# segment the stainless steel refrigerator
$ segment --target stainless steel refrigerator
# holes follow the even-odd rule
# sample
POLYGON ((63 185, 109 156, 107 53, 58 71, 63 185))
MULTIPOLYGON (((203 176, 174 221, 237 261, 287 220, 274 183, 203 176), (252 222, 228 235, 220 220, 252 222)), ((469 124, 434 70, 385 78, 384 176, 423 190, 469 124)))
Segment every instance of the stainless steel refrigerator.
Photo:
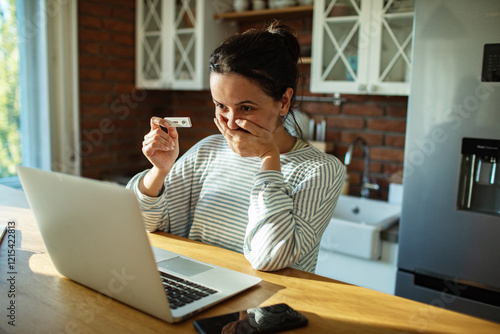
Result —
MULTIPOLYGON (((405 151, 402 212, 400 230, 396 295, 495 321, 500 322, 500 63, 500 0, 417 0, 415 13, 412 64, 405 151)), ((421 314, 415 314, 415 321, 434 321, 439 315, 423 308, 421 314)))

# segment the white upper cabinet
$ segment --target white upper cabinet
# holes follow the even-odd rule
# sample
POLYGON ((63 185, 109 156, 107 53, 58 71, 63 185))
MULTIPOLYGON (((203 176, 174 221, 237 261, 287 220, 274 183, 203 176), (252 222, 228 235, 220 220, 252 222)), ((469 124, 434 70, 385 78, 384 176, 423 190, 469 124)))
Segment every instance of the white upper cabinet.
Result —
POLYGON ((218 45, 230 30, 227 23, 214 20, 215 7, 213 1, 195 0, 137 0, 136 33, 136 87, 143 89, 171 89, 200 90, 209 88, 208 77, 208 65, 209 57, 214 48, 218 45))
POLYGON ((414 6, 414 0, 315 0, 313 16, 313 37, 310 92, 325 93, 366 94, 391 95, 409 95, 409 79, 411 60, 412 33, 414 6))

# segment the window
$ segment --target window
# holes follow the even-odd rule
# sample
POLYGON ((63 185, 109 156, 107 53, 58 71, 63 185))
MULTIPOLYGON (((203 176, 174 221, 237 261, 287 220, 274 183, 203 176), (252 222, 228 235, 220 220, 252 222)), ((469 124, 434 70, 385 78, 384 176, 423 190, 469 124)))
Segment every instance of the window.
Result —
MULTIPOLYGON (((21 162, 24 165, 47 170, 54 170, 72 174, 79 174, 80 170, 79 148, 78 99, 78 88, 77 61, 78 57, 77 38, 77 1, 64 2, 49 0, 26 1, 0 0, 2 11, 2 23, 8 21, 12 27, 9 31, 14 36, 10 41, 17 39, 18 55, 18 64, 17 82, 12 89, 16 90, 18 99, 17 118, 10 117, 6 123, 10 131, 17 133, 17 160, 5 162, 10 178, 0 175, 0 183, 11 183, 16 180, 15 166, 21 162), (15 31, 17 19, 17 34, 15 31)), ((15 150, 16 146, 13 141, 9 143, 9 150, 15 150)), ((4 111, 0 112, 0 124, 3 118, 4 111)))
POLYGON ((19 72, 19 56, 17 38, 17 29, 15 7, 15 0, 0 0, 0 105, 0 178, 4 184, 15 184, 16 180, 16 171, 15 166, 21 162, 20 114, 19 72))

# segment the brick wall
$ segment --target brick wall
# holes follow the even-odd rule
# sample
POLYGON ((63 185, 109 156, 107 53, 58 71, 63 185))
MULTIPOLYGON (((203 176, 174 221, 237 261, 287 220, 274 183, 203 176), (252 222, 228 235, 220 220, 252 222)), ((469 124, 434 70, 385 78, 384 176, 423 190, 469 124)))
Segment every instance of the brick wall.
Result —
MULTIPOLYGON (((143 156, 141 150, 142 137, 149 131, 149 120, 152 115, 165 116, 188 116, 192 118, 193 128, 181 130, 181 154, 199 140, 218 131, 213 122, 214 110, 209 91, 166 91, 136 90, 134 85, 135 65, 135 1, 100 1, 79 0, 80 99, 82 140, 82 175, 98 179, 117 174, 130 175, 149 167, 149 163, 143 156)), ((334 143, 335 147, 332 153, 342 160, 349 144, 356 136, 363 137, 371 146, 370 175, 382 188, 379 192, 372 192, 371 197, 386 199, 389 179, 391 175, 402 169, 406 120, 407 97, 346 95, 348 101, 337 107, 329 102, 302 102, 298 108, 319 120, 325 119, 327 123, 327 140, 334 143)), ((311 18, 282 20, 297 31, 299 40, 305 53, 310 51, 312 24, 311 18)), ((359 195, 359 186, 363 166, 362 151, 357 149, 349 170, 351 187, 350 194, 359 195)), ((311 94, 308 89, 310 65, 301 65, 303 75, 298 95, 326 97, 326 95, 311 94)), ((266 22, 240 23, 240 31, 256 26, 261 28, 266 22)))
POLYGON ((148 164, 141 152, 141 139, 148 129, 150 115, 168 113, 167 107, 171 98, 166 92, 137 90, 134 85, 135 73, 135 1, 101 1, 80 0, 78 4, 79 37, 80 112, 82 163, 82 176, 103 179, 108 175, 127 174, 146 168, 148 164))
MULTIPOLYGON (((370 168, 369 177, 381 187, 379 191, 371 191, 370 197, 387 200, 389 181, 401 182, 398 173, 402 170, 404 153, 407 101, 406 97, 342 95, 348 100, 339 106, 324 102, 303 102, 301 109, 319 121, 325 119, 327 126, 326 140, 335 143, 333 154, 343 161, 346 152, 350 143, 357 137, 362 137, 370 145, 370 168)), ((359 196, 361 179, 364 166, 363 153, 359 145, 354 152, 354 157, 348 168, 350 183, 350 194, 359 196)))

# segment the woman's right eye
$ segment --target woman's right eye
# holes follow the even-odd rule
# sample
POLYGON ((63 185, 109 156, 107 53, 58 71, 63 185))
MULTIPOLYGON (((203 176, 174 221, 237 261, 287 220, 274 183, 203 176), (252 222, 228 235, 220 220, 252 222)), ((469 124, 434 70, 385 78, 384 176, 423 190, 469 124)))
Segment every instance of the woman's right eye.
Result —
POLYGON ((216 108, 221 109, 221 110, 225 109, 225 105, 224 105, 220 103, 216 103, 216 108))

